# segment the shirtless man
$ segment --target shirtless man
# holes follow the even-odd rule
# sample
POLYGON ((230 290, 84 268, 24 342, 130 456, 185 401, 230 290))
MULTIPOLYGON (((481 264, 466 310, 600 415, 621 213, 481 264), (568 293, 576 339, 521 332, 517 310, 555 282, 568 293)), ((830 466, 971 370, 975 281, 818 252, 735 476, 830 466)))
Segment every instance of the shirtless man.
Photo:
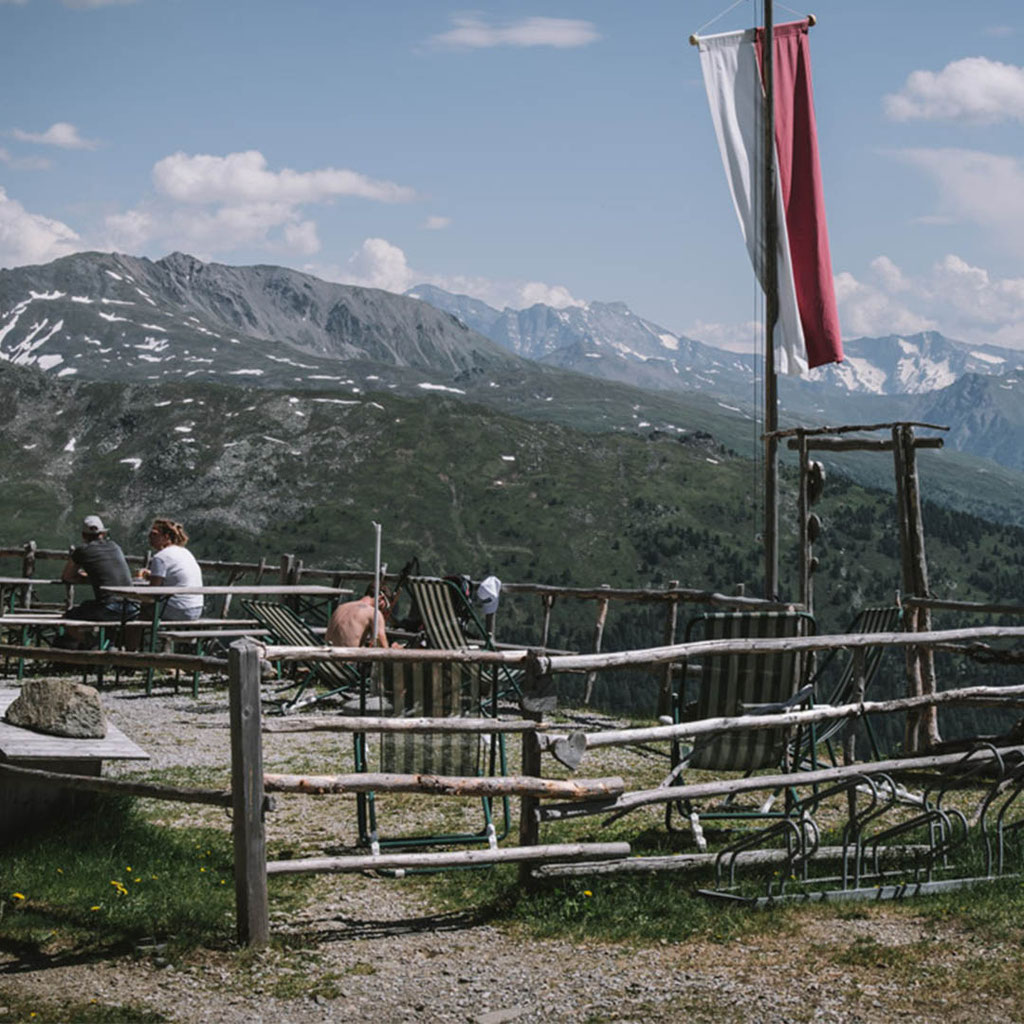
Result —
POLYGON ((390 592, 383 586, 380 591, 377 618, 377 635, 372 644, 374 612, 373 588, 371 585, 362 598, 340 604, 334 612, 327 628, 325 638, 327 645, 343 647, 359 647, 364 646, 389 647, 385 630, 385 618, 390 607, 391 597, 390 592))

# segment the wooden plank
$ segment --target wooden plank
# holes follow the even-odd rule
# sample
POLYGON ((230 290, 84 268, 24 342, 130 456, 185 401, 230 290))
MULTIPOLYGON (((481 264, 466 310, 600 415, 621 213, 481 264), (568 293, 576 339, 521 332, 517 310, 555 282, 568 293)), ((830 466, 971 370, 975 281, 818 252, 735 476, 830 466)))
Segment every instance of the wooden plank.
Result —
POLYGON ((0 693, 0 758, 22 762, 93 759, 110 760, 149 760, 149 755, 132 741, 112 723, 107 722, 107 736, 101 739, 82 739, 53 736, 16 726, 2 720, 8 706, 18 695, 20 691, 13 689, 2 689, 0 693))

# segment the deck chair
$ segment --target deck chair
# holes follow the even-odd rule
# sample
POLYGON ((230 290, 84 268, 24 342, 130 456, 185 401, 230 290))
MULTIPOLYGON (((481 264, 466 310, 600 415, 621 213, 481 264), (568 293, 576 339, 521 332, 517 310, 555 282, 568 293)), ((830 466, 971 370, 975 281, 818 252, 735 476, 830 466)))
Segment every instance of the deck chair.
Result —
MULTIPOLYGON (((354 665, 333 661, 296 662, 302 674, 298 679, 278 688, 278 694, 294 689, 292 696, 281 703, 282 712, 287 713, 337 695, 358 693, 362 675, 354 665), (317 693, 317 685, 325 686, 327 692, 317 693)), ((248 615, 269 631, 271 641, 284 646, 315 647, 325 643, 292 609, 282 603, 254 600, 243 600, 242 604, 248 615)))
MULTIPOLYGON (((360 701, 360 713, 400 717, 496 717, 497 704, 497 674, 494 666, 408 662, 384 662, 377 666, 379 672, 374 683, 365 680, 360 701)), ((503 734, 456 733, 415 734, 385 733, 376 735, 360 734, 355 735, 355 770, 366 773, 374 753, 379 755, 380 772, 389 773, 467 776, 505 774, 507 769, 503 734)), ((500 799, 500 831, 494 826, 494 799, 482 799, 482 821, 480 829, 381 837, 378 832, 377 801, 373 792, 356 795, 360 842, 373 848, 465 843, 486 841, 492 845, 509 833, 510 823, 510 803, 507 797, 500 799)))
MULTIPOLYGON (((476 648, 494 651, 495 646, 471 603, 455 583, 447 579, 419 576, 409 576, 405 582, 422 624, 428 647, 441 650, 459 650, 476 648)), ((500 690, 499 696, 515 695, 520 697, 522 673, 501 665, 499 672, 500 690)))
MULTIPOLYGON (((816 706, 849 704, 854 698, 855 676, 855 660, 852 651, 837 648, 830 651, 813 673, 810 682, 814 687, 814 700, 816 706), (840 667, 838 658, 841 654, 843 659, 840 667)), ((903 622, 903 610, 899 605, 863 608, 855 617, 846 631, 850 634, 884 633, 901 631, 903 622)), ((881 645, 865 648, 864 669, 866 687, 870 685, 878 671, 885 650, 881 645)), ((846 727, 846 721, 840 720, 818 729, 816 743, 825 743, 834 764, 836 760, 832 745, 832 738, 846 727)), ((864 725, 874 758, 878 760, 882 756, 870 720, 865 716, 864 725)))
MULTIPOLYGON (((806 657, 796 652, 784 651, 758 654, 725 654, 700 657, 697 700, 686 701, 686 663, 680 684, 674 694, 674 720, 678 722, 781 711, 809 701, 812 691, 805 683, 806 657)), ((729 771, 750 774, 758 770, 791 766, 791 730, 781 728, 730 732, 698 738, 690 748, 673 740, 671 753, 673 768, 662 785, 680 784, 684 770, 729 771)), ((803 612, 727 612, 701 615, 688 622, 684 641, 750 638, 758 639, 809 636, 816 632, 813 616, 803 612)), ((687 816, 699 848, 705 847, 699 819, 783 817, 788 811, 772 811, 769 804, 754 810, 740 809, 730 804, 699 816, 689 801, 675 801, 666 805, 666 826, 671 832, 674 812, 687 816)))

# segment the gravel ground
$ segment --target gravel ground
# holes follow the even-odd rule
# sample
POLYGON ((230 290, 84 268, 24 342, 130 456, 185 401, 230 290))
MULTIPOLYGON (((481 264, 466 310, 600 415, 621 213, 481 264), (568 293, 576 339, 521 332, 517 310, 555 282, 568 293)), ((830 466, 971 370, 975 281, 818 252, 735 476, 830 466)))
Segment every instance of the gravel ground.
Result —
MULTIPOLYGON (((380 1021, 581 1022, 674 1021, 764 1021, 886 1022, 894 1020, 975 1021, 979 1006, 938 984, 914 986, 887 977, 886 969, 837 967, 834 953, 859 940, 894 948, 934 942, 936 970, 955 972, 982 950, 951 930, 880 905, 845 915, 811 915, 780 933, 721 944, 704 941, 634 945, 521 938, 512 932, 424 904, 422 890, 386 877, 320 875, 306 909, 288 915, 272 912, 272 933, 295 940, 249 957, 200 950, 185 962, 166 965, 152 956, 100 962, 35 964, 0 950, 0 984, 21 994, 44 999, 144 1007, 180 1024, 337 1020, 366 1016, 380 1021)), ((166 694, 142 699, 135 690, 103 693, 108 717, 151 755, 152 768, 186 765, 228 770, 227 704, 222 691, 206 690, 199 700, 166 694)), ((332 798, 278 797, 279 809, 268 818, 268 838, 288 834, 298 853, 355 844, 353 808, 332 798)), ((267 736, 264 767, 285 770, 299 757, 337 767, 351 763, 335 735, 267 736)), ((170 821, 226 824, 222 810, 164 803, 170 821)), ((1018 1020, 1014 1007, 989 994, 983 1011, 988 1023, 1018 1020)), ((596 774, 612 774, 616 766, 601 765, 596 774)))

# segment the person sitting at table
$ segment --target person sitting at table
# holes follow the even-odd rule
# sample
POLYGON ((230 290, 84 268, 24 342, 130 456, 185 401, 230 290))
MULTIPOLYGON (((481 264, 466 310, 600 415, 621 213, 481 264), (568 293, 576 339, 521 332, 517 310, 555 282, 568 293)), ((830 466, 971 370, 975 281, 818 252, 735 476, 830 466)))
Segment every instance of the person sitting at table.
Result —
MULTIPOLYGON (((64 618, 103 622, 126 622, 135 619, 139 613, 139 604, 127 598, 105 594, 103 588, 109 586, 131 586, 132 580, 131 573, 122 550, 118 544, 109 538, 107 529, 98 515, 87 515, 83 521, 81 535, 85 544, 73 547, 61 575, 62 581, 69 584, 88 582, 93 588, 93 597, 70 608, 64 618)), ((83 632, 69 629, 66 646, 91 646, 91 638, 83 632)))
POLYGON ((386 586, 381 586, 378 605, 376 637, 374 639, 374 587, 370 585, 361 599, 341 603, 335 610, 327 627, 325 641, 328 646, 349 647, 359 647, 364 646, 389 647, 385 629, 385 622, 391 603, 391 593, 386 586))
MULTIPOLYGON (((199 587, 203 585, 202 571, 198 563, 186 546, 189 538, 181 524, 165 518, 155 518, 148 534, 148 543, 155 553, 150 560, 148 570, 143 570, 142 577, 148 579, 151 586, 166 586, 199 587)), ((177 594, 169 598, 161 613, 161 621, 185 621, 200 618, 203 608, 203 596, 199 594, 177 594)))

